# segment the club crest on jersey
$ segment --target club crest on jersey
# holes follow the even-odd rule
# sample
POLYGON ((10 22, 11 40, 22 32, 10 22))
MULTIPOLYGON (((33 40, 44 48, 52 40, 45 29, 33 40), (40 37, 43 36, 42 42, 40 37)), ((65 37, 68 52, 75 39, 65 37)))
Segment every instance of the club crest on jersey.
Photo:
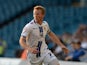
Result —
POLYGON ((46 27, 44 27, 45 32, 46 31, 46 27))

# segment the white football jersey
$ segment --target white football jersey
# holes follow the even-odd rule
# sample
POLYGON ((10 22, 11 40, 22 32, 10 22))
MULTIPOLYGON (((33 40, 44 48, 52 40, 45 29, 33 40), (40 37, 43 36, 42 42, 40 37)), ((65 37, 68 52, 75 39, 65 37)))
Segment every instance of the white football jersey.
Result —
POLYGON ((42 21, 44 22, 40 25, 33 20, 32 21, 25 25, 25 27, 24 27, 22 32, 21 35, 22 36, 28 37, 27 36, 29 37, 27 44, 29 44, 30 47, 38 47, 38 50, 41 52, 37 54, 33 54, 29 52, 28 55, 29 59, 30 57, 31 62, 35 62, 34 63, 39 61, 43 58, 44 58, 45 55, 50 52, 48 49, 48 47, 46 43, 45 42, 45 38, 48 33, 51 32, 48 24, 46 21, 42 21))

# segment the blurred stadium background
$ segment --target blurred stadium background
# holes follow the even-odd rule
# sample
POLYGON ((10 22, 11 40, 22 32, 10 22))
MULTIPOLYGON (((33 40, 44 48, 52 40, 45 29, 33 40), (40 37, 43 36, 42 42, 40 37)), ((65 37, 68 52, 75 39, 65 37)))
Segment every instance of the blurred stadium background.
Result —
MULTIPOLYGON (((77 30, 80 24, 85 24, 87 27, 87 0, 0 0, 0 38, 6 42, 6 46, 4 56, 4 58, 8 57, 9 58, 16 58, 16 51, 22 49, 19 44, 19 39, 21 34, 22 28, 23 30, 24 25, 33 19, 33 16, 32 11, 34 6, 37 5, 41 5, 45 7, 46 9, 46 13, 45 20, 48 21, 49 25, 53 32, 60 36, 65 32, 67 32, 71 34, 74 34, 77 30)), ((87 35, 87 32, 86 33, 87 35)))

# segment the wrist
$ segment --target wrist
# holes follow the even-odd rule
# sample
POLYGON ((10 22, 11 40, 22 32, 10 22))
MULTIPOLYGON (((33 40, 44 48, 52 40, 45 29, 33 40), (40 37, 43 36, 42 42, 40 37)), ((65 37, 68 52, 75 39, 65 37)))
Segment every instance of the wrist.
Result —
POLYGON ((25 49, 30 49, 30 47, 28 46, 26 46, 25 49))
POLYGON ((66 47, 65 46, 61 46, 62 49, 66 47))

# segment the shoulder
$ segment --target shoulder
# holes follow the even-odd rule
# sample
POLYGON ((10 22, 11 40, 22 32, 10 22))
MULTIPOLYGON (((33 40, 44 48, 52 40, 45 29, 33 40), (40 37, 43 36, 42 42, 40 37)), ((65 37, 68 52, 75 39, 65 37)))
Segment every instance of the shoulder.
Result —
POLYGON ((85 50, 82 48, 80 48, 79 52, 85 54, 85 50))
POLYGON ((80 51, 86 51, 82 48, 80 48, 80 51))
POLYGON ((43 24, 47 26, 48 26, 48 25, 47 21, 43 21, 43 24))
POLYGON ((35 24, 33 20, 31 21, 24 26, 26 27, 31 27, 35 24))
POLYGON ((48 24, 47 21, 43 21, 44 24, 48 24))

